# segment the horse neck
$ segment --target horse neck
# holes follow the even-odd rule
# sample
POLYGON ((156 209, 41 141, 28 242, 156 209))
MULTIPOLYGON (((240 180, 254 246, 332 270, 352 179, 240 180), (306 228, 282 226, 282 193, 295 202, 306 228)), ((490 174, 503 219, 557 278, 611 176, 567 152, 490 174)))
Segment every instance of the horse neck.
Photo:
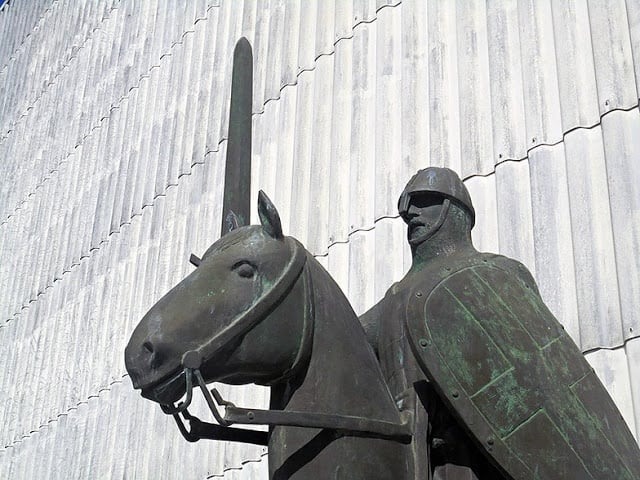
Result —
POLYGON ((272 407, 287 410, 353 415, 397 422, 399 414, 386 385, 374 354, 366 340, 364 332, 350 304, 336 283, 316 260, 309 256, 307 268, 311 268, 314 326, 311 355, 307 367, 285 383, 272 389, 272 407))

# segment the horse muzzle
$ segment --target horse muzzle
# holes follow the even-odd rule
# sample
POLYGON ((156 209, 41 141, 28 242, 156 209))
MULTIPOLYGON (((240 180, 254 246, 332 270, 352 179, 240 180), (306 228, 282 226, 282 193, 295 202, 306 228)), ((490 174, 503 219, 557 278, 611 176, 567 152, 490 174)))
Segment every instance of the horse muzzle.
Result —
POLYGON ((130 342, 125 351, 125 366, 135 389, 140 390, 143 397, 161 404, 169 404, 180 398, 185 392, 184 370, 179 361, 170 356, 166 356, 163 361, 158 359, 159 355, 155 352, 149 352, 148 349, 137 347, 135 342, 130 342))
POLYGON ((145 398, 153 401, 162 405, 169 405, 179 400, 186 393, 186 386, 185 371, 181 370, 168 379, 149 386, 140 387, 141 395, 145 398))

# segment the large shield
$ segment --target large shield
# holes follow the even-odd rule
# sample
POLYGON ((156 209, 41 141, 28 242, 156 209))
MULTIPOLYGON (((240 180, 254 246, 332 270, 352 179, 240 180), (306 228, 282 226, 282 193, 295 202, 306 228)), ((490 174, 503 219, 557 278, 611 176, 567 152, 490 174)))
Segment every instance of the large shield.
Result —
POLYGON ((506 259, 496 262, 485 258, 460 270, 448 269, 451 273, 435 285, 417 287, 407 308, 407 326, 416 358, 450 409, 493 460, 513 479, 640 480, 640 450, 614 403, 579 350, 542 301, 529 274, 517 274, 516 262, 506 259))

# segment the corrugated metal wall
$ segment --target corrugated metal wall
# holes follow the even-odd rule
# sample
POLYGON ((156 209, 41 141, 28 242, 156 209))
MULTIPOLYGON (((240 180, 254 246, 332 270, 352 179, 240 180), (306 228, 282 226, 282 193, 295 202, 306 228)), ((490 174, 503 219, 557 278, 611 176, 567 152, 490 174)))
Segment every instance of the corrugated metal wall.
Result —
MULTIPOLYGON (((479 213, 473 239, 481 250, 499 252, 523 261, 535 275, 545 300, 583 350, 614 397, 634 433, 640 434, 640 119, 638 87, 640 79, 640 3, 636 0, 408 1, 326 0, 284 1, 32 0, 7 4, 0 12, 0 300, 0 478, 253 478, 265 474, 266 452, 263 448, 183 440, 171 420, 134 392, 124 370, 123 349, 134 325, 155 301, 189 271, 188 254, 201 254, 218 236, 233 44, 243 34, 253 43, 255 61, 253 194, 264 188, 279 207, 285 231, 303 241, 340 283, 359 313, 369 308, 404 271, 411 260, 395 206, 398 195, 414 170, 429 165, 447 165, 463 175, 479 213)), ((240 405, 264 405, 269 392, 255 387, 226 390, 240 405)))

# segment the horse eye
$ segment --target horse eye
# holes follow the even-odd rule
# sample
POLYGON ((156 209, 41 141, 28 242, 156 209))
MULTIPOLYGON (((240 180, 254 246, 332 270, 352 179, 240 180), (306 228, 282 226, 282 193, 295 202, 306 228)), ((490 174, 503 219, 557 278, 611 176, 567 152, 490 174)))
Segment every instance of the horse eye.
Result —
POLYGON ((239 276, 246 278, 252 278, 255 272, 255 267, 250 263, 245 261, 241 261, 234 265, 233 268, 239 276))

